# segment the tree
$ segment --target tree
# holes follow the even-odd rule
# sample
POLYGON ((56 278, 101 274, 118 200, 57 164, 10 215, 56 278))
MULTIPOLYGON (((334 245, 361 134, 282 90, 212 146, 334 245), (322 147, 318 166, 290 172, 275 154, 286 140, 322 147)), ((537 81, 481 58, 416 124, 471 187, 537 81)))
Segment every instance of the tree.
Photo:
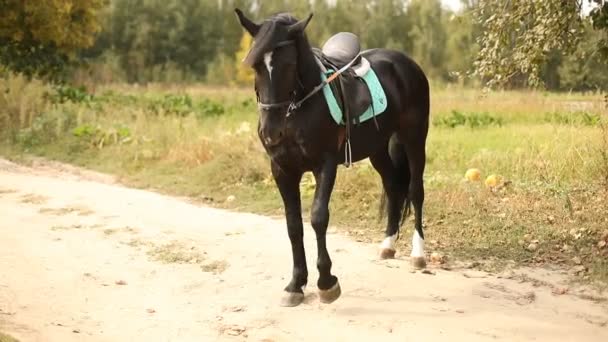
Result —
POLYGON ((77 51, 90 46, 94 43, 95 34, 101 30, 99 13, 106 4, 106 0, 77 1, 73 0, 2 0, 0 4, 0 63, 11 70, 31 76, 35 75, 55 79, 62 70, 65 65, 75 57, 77 51))
POLYGON ((244 31, 240 43, 240 49, 237 51, 235 60, 236 66, 236 83, 242 85, 249 85, 253 84, 254 79, 254 75, 253 70, 249 67, 242 63, 242 61, 246 56, 250 48, 252 43, 252 39, 251 35, 244 31))
POLYGON ((412 0, 409 5, 407 11, 407 20, 411 26, 410 36, 413 42, 413 56, 416 60, 431 77, 446 77, 445 63, 445 59, 447 35, 442 19, 444 13, 439 0, 412 0))
MULTIPOLYGON (((483 33, 479 39, 480 51, 474 65, 476 74, 486 81, 489 86, 506 86, 515 79, 523 79, 527 85, 540 86, 543 65, 547 63, 553 52, 558 51, 566 56, 573 53, 584 34, 583 24, 586 19, 580 14, 585 1, 596 4, 596 8, 590 13, 595 28, 608 32, 608 3, 604 0, 557 0, 553 1, 539 0, 487 0, 478 2, 476 17, 483 25, 483 33)), ((602 40, 603 44, 607 44, 608 40, 602 40)))

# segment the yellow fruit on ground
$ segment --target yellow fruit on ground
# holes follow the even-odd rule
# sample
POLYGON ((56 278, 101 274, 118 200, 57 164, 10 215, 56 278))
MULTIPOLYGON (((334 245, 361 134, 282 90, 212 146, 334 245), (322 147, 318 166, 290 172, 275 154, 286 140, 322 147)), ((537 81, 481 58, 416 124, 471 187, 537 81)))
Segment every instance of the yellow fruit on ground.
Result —
POLYGON ((500 176, 494 175, 490 175, 486 178, 485 183, 485 185, 489 187, 496 187, 499 183, 501 179, 500 176))
POLYGON ((479 181, 480 179, 481 173, 479 169, 473 168, 472 169, 468 169, 465 174, 465 178, 470 181, 479 181))

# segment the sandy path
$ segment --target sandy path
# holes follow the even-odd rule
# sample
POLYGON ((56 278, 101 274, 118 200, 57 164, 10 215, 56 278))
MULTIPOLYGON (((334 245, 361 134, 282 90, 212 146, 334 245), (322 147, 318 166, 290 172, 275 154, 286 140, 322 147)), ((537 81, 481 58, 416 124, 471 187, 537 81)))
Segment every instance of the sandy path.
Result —
MULTIPOLYGON (((468 270, 433 270, 435 275, 411 273, 407 258, 388 261, 378 261, 376 246, 355 242, 334 232, 327 237, 343 292, 342 297, 331 305, 320 304, 312 286, 308 287, 306 303, 296 308, 278 307, 281 291, 290 273, 291 254, 283 221, 254 215, 228 212, 193 205, 184 200, 113 184, 106 178, 79 175, 53 167, 25 168, 0 160, 0 330, 26 341, 323 341, 477 341, 496 340, 519 341, 608 341, 608 309, 605 304, 582 299, 574 294, 554 295, 549 287, 468 270), (187 263, 165 263, 155 258, 181 260, 187 263)), ((306 240, 310 272, 309 284, 316 284, 314 233, 307 227, 306 240)), ((546 270, 534 275, 550 282, 558 281, 556 275, 546 270)))

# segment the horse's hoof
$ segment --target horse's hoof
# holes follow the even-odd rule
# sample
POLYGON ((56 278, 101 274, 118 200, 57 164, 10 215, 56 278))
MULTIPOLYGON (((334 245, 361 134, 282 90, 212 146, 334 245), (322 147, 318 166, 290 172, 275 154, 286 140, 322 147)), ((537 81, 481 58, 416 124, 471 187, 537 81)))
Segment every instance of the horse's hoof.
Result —
POLYGON ((426 261, 425 257, 411 257, 411 263, 414 268, 418 269, 422 269, 426 268, 426 261))
POLYGON ((289 292, 285 291, 280 304, 283 307, 294 307, 299 305, 303 302, 304 298, 304 294, 303 293, 295 292, 289 292))
POLYGON ((395 253, 396 253, 395 249, 386 248, 382 248, 380 254, 380 258, 383 259, 394 259, 395 257, 395 253))
POLYGON ((333 302, 339 298, 341 294, 341 289, 338 281, 337 280, 334 286, 327 290, 323 290, 319 289, 319 297, 321 302, 327 304, 329 304, 333 302))

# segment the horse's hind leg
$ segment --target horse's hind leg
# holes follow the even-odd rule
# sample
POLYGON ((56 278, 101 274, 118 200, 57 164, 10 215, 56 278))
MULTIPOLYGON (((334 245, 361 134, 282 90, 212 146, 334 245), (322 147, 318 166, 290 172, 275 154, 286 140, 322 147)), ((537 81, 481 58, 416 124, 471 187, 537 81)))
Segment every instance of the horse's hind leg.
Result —
POLYGON ((413 236, 411 258, 414 267, 419 268, 424 268, 426 264, 424 249, 424 236, 422 223, 423 213, 424 192, 423 177, 426 159, 425 148, 426 140, 428 129, 428 106, 425 110, 412 110, 410 117, 415 124, 411 122, 407 125, 403 125, 404 128, 399 132, 399 140, 403 142, 407 156, 411 177, 408 194, 408 199, 412 202, 415 213, 415 231, 413 236))
POLYGON ((408 185, 410 180, 410 174, 405 151, 403 145, 398 142, 394 135, 385 147, 370 158, 371 163, 380 175, 382 180, 385 196, 381 201, 386 201, 386 209, 388 218, 385 233, 385 238, 381 245, 380 255, 382 259, 394 258, 395 252, 394 244, 398 236, 400 225, 406 209, 406 206, 408 185))

